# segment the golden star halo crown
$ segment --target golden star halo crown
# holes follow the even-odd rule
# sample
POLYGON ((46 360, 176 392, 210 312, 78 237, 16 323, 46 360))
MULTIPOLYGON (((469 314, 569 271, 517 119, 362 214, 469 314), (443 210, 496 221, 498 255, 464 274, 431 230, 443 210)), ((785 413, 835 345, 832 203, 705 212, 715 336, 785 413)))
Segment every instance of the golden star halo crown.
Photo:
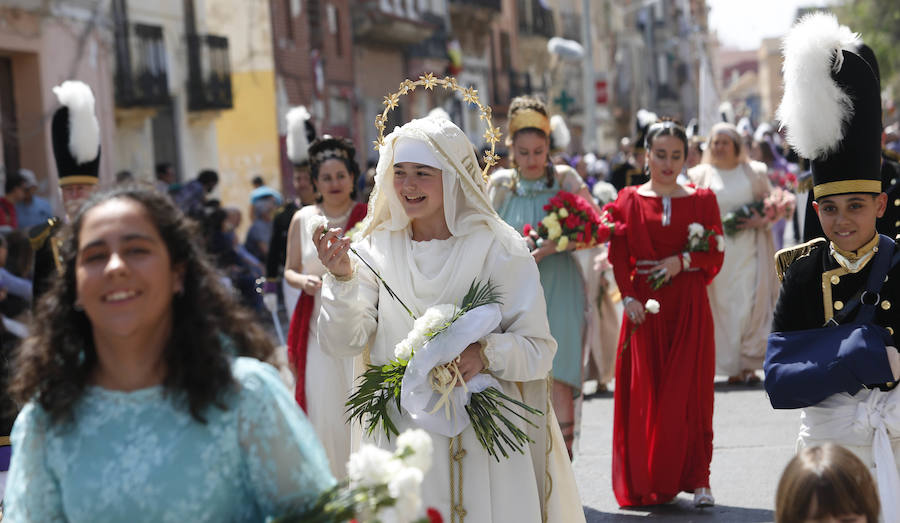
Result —
POLYGON ((499 157, 495 152, 495 146, 502 134, 500 129, 492 125, 492 108, 488 105, 482 104, 478 97, 476 89, 461 87, 455 77, 448 76, 443 78, 436 78, 433 73, 426 73, 414 81, 409 79, 404 80, 400 85, 399 90, 384 97, 383 104, 385 108, 382 113, 375 118, 375 126, 378 132, 377 140, 373 142, 375 151, 378 151, 384 144, 384 133, 388 113, 399 106, 399 98, 413 92, 420 86, 427 90, 432 90, 438 86, 461 93, 465 102, 476 105, 480 112, 480 119, 486 121, 487 129, 484 134, 485 141, 490 144, 490 150, 484 155, 483 159, 485 166, 482 172, 483 177, 487 182, 490 169, 499 162, 499 157))

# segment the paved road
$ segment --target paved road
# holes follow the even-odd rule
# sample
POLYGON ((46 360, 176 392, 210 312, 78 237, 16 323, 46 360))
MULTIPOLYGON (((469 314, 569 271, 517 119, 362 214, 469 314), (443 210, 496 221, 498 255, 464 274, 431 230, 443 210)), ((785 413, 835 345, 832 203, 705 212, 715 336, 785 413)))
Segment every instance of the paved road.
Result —
POLYGON ((584 505, 587 522, 631 522, 649 518, 660 521, 693 522, 763 523, 773 521, 774 494, 781 471, 793 454, 799 420, 799 411, 776 411, 771 408, 762 387, 732 386, 716 383, 714 425, 714 450, 711 468, 711 488, 718 504, 713 508, 700 511, 693 508, 691 494, 680 494, 678 503, 652 508, 620 509, 613 496, 610 477, 613 406, 612 393, 599 394, 584 402, 581 440, 575 463, 575 472, 584 505))

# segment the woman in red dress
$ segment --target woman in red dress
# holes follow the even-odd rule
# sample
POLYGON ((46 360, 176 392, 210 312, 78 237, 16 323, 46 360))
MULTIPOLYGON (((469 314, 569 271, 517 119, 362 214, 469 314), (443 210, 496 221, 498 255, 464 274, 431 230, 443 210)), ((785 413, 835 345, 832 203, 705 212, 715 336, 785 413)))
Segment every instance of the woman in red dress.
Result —
POLYGON ((650 182, 621 190, 616 201, 605 208, 617 225, 608 253, 625 306, 616 371, 612 473, 614 493, 621 507, 667 503, 681 491, 694 492, 694 504, 699 507, 715 504, 709 488, 709 466, 712 454, 712 425, 715 360, 713 323, 706 288, 723 263, 721 220, 715 195, 709 190, 680 186, 676 181, 687 156, 688 141, 684 129, 673 122, 659 122, 648 131, 647 144, 650 182), (689 228, 697 229, 699 223, 710 235, 707 247, 701 251, 688 248, 689 228), (658 313, 652 315, 644 305, 651 298, 659 303, 658 313), (655 291, 651 285, 650 276, 665 282, 655 291))

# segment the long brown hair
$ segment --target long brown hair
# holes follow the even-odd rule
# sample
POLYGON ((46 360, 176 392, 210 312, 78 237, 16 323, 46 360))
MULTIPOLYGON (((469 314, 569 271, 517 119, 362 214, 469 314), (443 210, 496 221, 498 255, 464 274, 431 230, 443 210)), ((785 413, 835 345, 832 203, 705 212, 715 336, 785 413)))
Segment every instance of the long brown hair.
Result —
POLYGON ((197 421, 204 422, 204 410, 213 405, 224 408, 223 395, 232 386, 231 359, 235 356, 250 356, 265 360, 273 353, 274 345, 249 311, 241 307, 220 282, 202 247, 204 243, 193 222, 187 219, 168 197, 146 186, 121 186, 92 195, 64 231, 61 252, 63 271, 39 301, 31 328, 32 333, 22 344, 14 362, 10 393, 19 404, 35 400, 55 422, 68 420, 88 384, 97 361, 90 321, 84 312, 74 307, 77 298, 75 268, 80 232, 86 213, 101 204, 113 199, 129 199, 141 205, 158 231, 168 251, 173 266, 180 263, 185 269, 183 291, 172 299, 173 319, 172 335, 163 353, 167 372, 162 386, 173 399, 188 410, 197 421))

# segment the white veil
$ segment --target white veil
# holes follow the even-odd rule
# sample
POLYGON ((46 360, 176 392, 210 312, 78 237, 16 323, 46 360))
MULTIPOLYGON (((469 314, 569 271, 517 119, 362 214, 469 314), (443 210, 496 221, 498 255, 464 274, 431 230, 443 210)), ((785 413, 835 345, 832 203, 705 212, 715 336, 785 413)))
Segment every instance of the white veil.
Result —
POLYGON ((397 231, 405 229, 409 224, 409 220, 393 188, 394 149, 399 138, 404 137, 418 140, 425 143, 440 162, 442 169, 444 212, 449 230, 455 236, 463 236, 484 228, 489 228, 500 244, 512 255, 530 256, 522 236, 502 220, 493 208, 487 196, 485 181, 475 155, 474 147, 463 132, 454 124, 445 118, 428 117, 413 120, 401 127, 397 128, 384 139, 376 169, 375 186, 370 197, 368 214, 362 226, 359 239, 377 230, 397 231))

